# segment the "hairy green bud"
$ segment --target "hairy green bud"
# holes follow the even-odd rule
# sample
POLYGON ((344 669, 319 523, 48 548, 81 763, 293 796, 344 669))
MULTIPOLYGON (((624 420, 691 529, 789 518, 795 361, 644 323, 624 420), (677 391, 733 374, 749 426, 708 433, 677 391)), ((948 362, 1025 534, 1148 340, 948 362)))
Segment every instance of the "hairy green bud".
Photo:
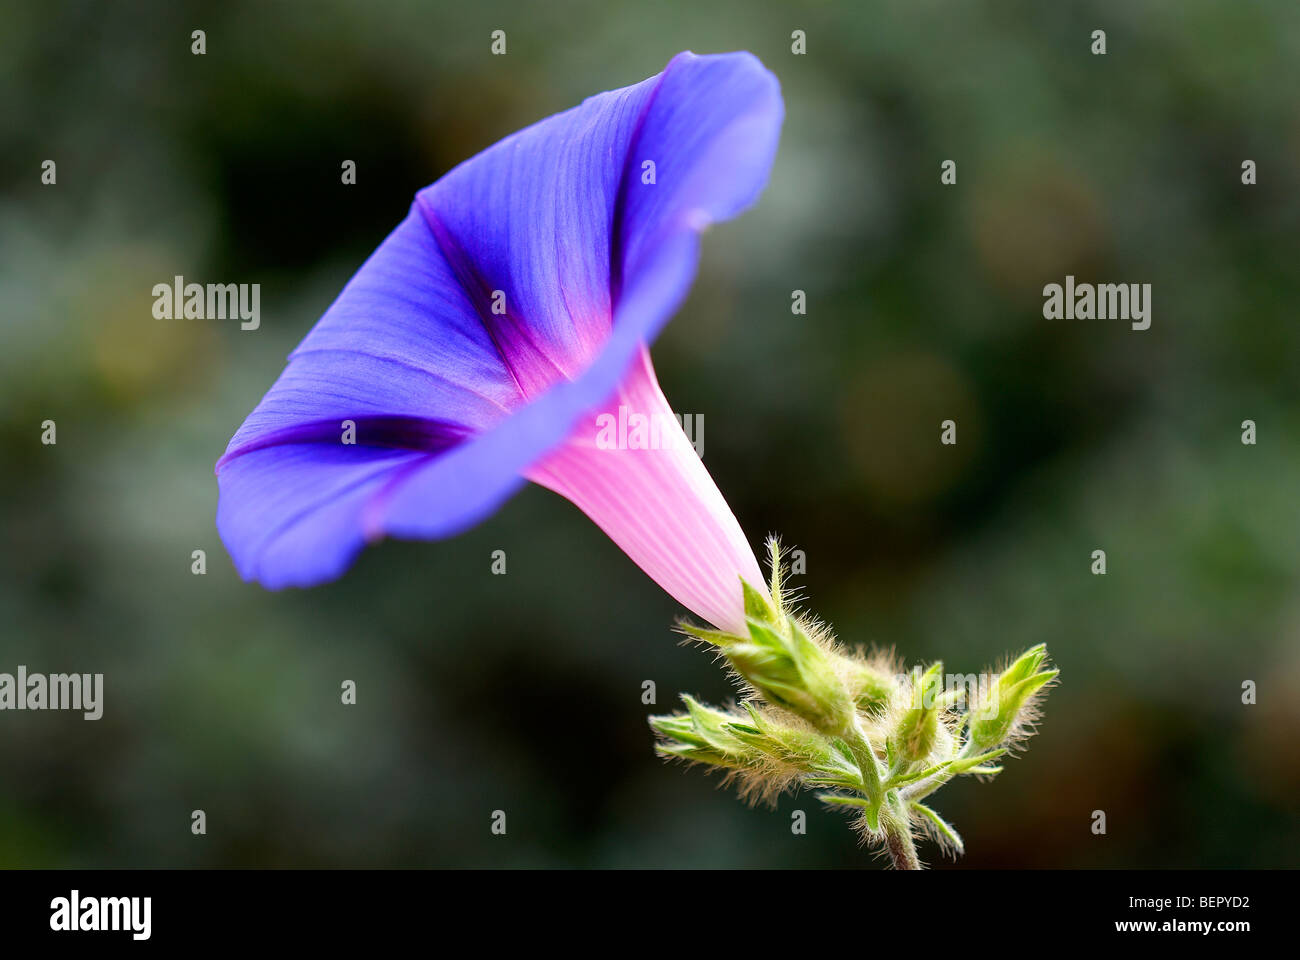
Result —
POLYGON ((869 714, 881 712, 888 708, 896 693, 896 687, 891 677, 867 664, 855 659, 844 658, 844 676, 852 698, 859 709, 869 714))
POLYGON ((741 718, 703 705, 684 693, 681 698, 688 708, 688 713, 649 717, 650 725, 661 738, 655 749, 663 756, 678 757, 689 761, 733 768, 743 768, 761 762, 762 754, 734 735, 728 728, 728 724, 741 718))
POLYGON ((784 632, 778 627, 750 619, 748 623, 750 642, 731 645, 724 652, 736 671, 770 702, 784 707, 807 721, 820 731, 832 734, 839 733, 853 718, 853 702, 838 673, 831 653, 814 642, 796 622, 787 619, 784 632))
POLYGON ((1033 703, 1036 694, 1059 674, 1058 669, 1040 670, 1047 660, 1046 645, 1040 644, 1025 652, 1000 675, 987 700, 972 711, 970 719, 970 740, 976 751, 989 750, 1017 737, 1034 716, 1033 703))
POLYGON ((912 688, 912 704, 899 718, 890 737, 890 748, 893 755, 905 766, 925 760, 933 752, 939 736, 940 714, 946 707, 942 697, 942 662, 933 664, 923 675, 918 667, 915 672, 912 688))

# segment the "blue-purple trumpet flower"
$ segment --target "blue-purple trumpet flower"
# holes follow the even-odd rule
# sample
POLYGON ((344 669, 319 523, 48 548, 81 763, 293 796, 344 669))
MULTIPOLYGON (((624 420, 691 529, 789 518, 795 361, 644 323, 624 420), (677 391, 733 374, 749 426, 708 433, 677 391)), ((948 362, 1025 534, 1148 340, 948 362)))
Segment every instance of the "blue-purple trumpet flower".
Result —
POLYGON ((501 140, 418 193, 408 216, 377 249, 291 356, 284 372, 234 436, 216 468, 220 491, 216 524, 241 576, 273 588, 314 585, 341 575, 365 544, 387 536, 430 539, 453 535, 485 518, 528 479, 562 494, 588 514, 639 566, 688 609, 721 629, 744 629, 741 578, 761 585, 761 572, 742 530, 689 443, 659 443, 655 449, 605 449, 597 441, 599 416, 622 407, 667 423, 672 413, 656 381, 647 346, 682 302, 696 273, 700 233, 711 223, 732 218, 754 202, 768 179, 784 109, 776 78, 749 53, 697 56, 676 55, 661 74, 629 87, 600 94, 501 140))

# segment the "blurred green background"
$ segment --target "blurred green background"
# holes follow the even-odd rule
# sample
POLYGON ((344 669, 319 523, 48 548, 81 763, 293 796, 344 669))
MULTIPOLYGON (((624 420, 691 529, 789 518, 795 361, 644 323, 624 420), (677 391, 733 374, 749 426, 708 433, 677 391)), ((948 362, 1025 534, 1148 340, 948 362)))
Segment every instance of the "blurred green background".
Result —
POLYGON ((1044 640, 1064 671, 1036 740, 993 784, 951 784, 935 804, 966 834, 965 867, 1296 866, 1300 849, 1300 595, 1300 345, 1297 225, 1300 207, 1300 11, 1293 3, 557 3, 7 3, 0 18, 0 670, 104 672, 105 714, 0 713, 0 866, 875 866, 840 816, 805 794, 750 810, 709 776, 656 761, 644 717, 673 708, 677 690, 722 703, 733 690, 705 653, 678 645, 669 625, 680 610, 569 503, 531 487, 475 531, 447 543, 384 543, 332 586, 273 594, 238 580, 216 535, 214 461, 301 338, 426 182, 524 124, 658 72, 676 51, 753 50, 782 80, 788 115, 772 182, 756 210, 709 233, 693 294, 654 350, 661 383, 676 408, 705 416, 705 461, 755 544, 770 530, 806 552, 808 604, 849 643, 878 644, 967 673, 1044 640), (1042 319, 1042 287, 1070 273, 1084 281, 1153 283, 1153 325, 1042 319), (261 330, 219 320, 154 320, 151 287, 180 274, 193 281, 261 283, 261 330), (955 449, 937 443, 944 418, 960 424, 955 449), (508 55, 489 56, 491 30, 507 30, 508 55), (958 161, 958 185, 939 185, 942 160, 958 161), (1257 161, 1259 185, 1241 185, 1241 160, 1257 161), (489 833, 492 810, 508 812, 508 836, 489 833), (808 315, 790 315, 794 288, 808 291, 808 315), (808 811, 808 835, 790 834, 792 810, 808 811), (42 160, 57 160, 57 186, 40 185, 42 160), (807 56, 790 54, 791 30, 807 31, 807 56), (207 55, 190 55, 191 30, 206 30, 207 55), (339 184, 342 160, 357 161, 357 185, 339 184), (208 835, 190 835, 194 808, 207 811, 208 835), (207 550, 208 574, 190 574, 192 550, 207 550), (1096 548, 1108 551, 1108 575, 1089 574, 1096 548), (39 443, 44 419, 57 420, 57 446, 39 443), (344 679, 357 681, 357 706, 339 704, 344 679), (490 575, 494 549, 507 551, 508 575, 490 575), (1107 56, 1088 52, 1096 28, 1107 30, 1107 56), (1239 442, 1245 418, 1258 422, 1258 445, 1239 442), (1245 679, 1258 683, 1258 706, 1240 704, 1245 679), (1107 836, 1089 832, 1094 809, 1107 811, 1107 836), (658 707, 641 704, 642 681, 656 681, 658 707))

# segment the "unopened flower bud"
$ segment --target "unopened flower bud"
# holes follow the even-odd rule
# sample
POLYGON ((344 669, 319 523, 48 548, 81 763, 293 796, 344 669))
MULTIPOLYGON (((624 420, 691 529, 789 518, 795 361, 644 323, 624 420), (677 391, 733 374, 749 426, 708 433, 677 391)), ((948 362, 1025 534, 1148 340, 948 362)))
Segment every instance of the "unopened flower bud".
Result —
POLYGON ((727 730, 738 739, 764 754, 775 765, 773 770, 800 771, 809 778, 812 784, 853 790, 861 783, 858 772, 842 744, 836 746, 828 738, 806 726, 790 724, 763 714, 751 701, 743 704, 751 716, 749 722, 734 721, 727 724, 727 730))
POLYGON ((1047 659, 1046 645, 1041 644, 1025 652, 1001 674, 987 701, 971 713, 970 722, 970 739, 977 750, 989 750, 1018 735, 1033 718, 1033 700, 1038 691, 1058 675, 1058 670, 1039 670, 1047 659))
POLYGON ((870 714, 875 714, 888 708, 896 692, 896 688, 891 677, 885 673, 862 661, 846 658, 844 674, 850 693, 858 708, 870 714))
POLYGON ((748 622, 750 641, 726 645, 723 650, 734 669, 768 701, 790 710, 824 733, 834 734, 844 729, 853 717, 853 701, 835 668, 834 655, 813 641, 795 620, 787 619, 781 626, 760 622, 751 618, 748 622))
POLYGON ((650 717, 649 723, 662 739, 655 747, 661 755, 677 757, 694 762, 737 768, 749 767, 761 759, 761 753, 738 738, 727 728, 728 724, 743 718, 702 705, 683 693, 682 698, 689 713, 650 717))
POLYGON ((890 737, 890 745, 895 756, 906 765, 924 760, 930 756, 938 740, 941 713, 946 707, 946 702, 942 698, 942 663, 935 663, 923 675, 917 667, 912 686, 912 703, 899 719, 890 737))

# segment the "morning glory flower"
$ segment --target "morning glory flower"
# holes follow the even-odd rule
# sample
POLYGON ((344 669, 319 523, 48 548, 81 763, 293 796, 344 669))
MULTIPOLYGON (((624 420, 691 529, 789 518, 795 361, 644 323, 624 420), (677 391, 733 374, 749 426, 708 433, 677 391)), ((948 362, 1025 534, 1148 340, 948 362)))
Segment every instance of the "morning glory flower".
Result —
POLYGON ((768 179, 784 109, 776 78, 749 53, 697 56, 686 51, 645 82, 598 95, 506 138, 419 192, 406 219, 384 240, 290 357, 284 372, 233 437, 216 468, 220 491, 216 524, 241 576, 273 588, 313 585, 341 576, 365 544, 386 537, 434 539, 453 535, 484 519, 528 479, 564 495, 591 517, 638 565, 690 611, 727 632, 746 629, 741 580, 766 591, 756 558, 734 516, 676 422, 655 377, 647 346, 683 301, 697 269, 699 235, 709 224, 734 217, 754 202, 768 179), (623 409, 651 419, 669 430, 654 449, 611 449, 598 441, 600 418, 623 409))
POLYGON ((1032 732, 1042 695, 1058 678, 1043 645, 1033 647, 971 694, 945 687, 942 663, 904 675, 890 658, 842 648, 826 624, 794 608, 779 541, 768 540, 770 580, 765 583, 750 545, 659 388, 647 346, 684 299, 697 267, 699 235, 712 222, 734 217, 754 202, 767 181, 784 109, 776 80, 751 54, 700 57, 683 52, 655 78, 604 94, 508 137, 418 193, 409 214, 367 261, 291 356, 284 372, 235 435, 218 464, 218 527, 241 575, 272 588, 313 585, 342 575, 366 543, 388 536, 431 539, 452 535, 485 518, 528 479, 570 499, 673 597, 716 629, 683 622, 678 629, 717 652, 741 687, 741 702, 724 712, 683 696, 685 712, 650 718, 660 756, 726 770, 750 799, 771 799, 789 787, 820 790, 819 800, 854 814, 859 831, 903 870, 921 867, 914 839, 923 832, 955 855, 965 847, 959 833, 928 803, 931 795, 956 776, 995 776, 998 761, 1032 732))

